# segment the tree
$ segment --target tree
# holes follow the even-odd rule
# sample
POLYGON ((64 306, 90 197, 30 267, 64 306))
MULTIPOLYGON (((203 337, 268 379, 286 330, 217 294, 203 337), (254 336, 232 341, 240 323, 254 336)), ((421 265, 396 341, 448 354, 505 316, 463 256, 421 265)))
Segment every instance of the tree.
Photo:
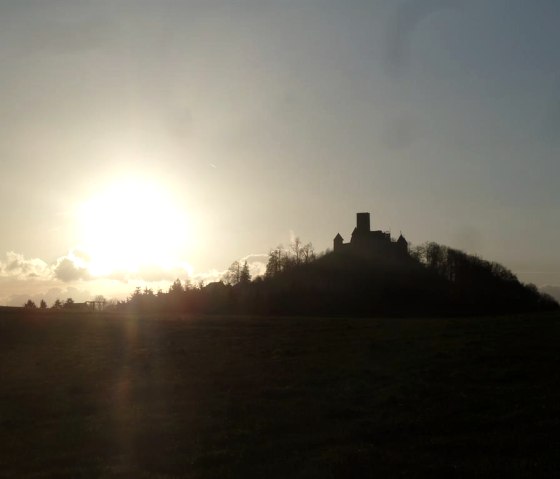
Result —
POLYGON ((96 295, 94 298, 94 310, 96 310, 101 311, 105 309, 107 302, 104 296, 102 295, 96 295))
POLYGON ((234 285, 238 284, 241 280, 242 267, 239 261, 234 261, 230 266, 224 275, 223 280, 225 284, 234 285))
POLYGON ((285 253, 284 248, 280 245, 273 249, 269 253, 268 260, 266 268, 265 276, 269 278, 275 276, 282 271, 286 263, 285 259, 287 255, 285 253))
POLYGON ((45 310, 43 309, 47 309, 47 304, 44 299, 41 299, 40 304, 40 309, 45 310))
POLYGON ((180 280, 178 279, 176 279, 172 284, 169 289, 169 293, 172 294, 179 294, 184 292, 184 290, 180 280))
POLYGON ((308 263, 314 260, 315 260, 315 255, 313 246, 311 242, 308 243, 301 247, 301 254, 302 260, 304 263, 308 263))
POLYGON ((73 299, 71 298, 67 298, 64 304, 64 308, 68 309, 73 307, 75 303, 73 299))
POLYGON ((292 241, 290 245, 290 249, 293 255, 294 261, 296 265, 301 263, 302 257, 302 243, 299 237, 295 237, 292 241))
POLYGON ((429 242, 426 247, 426 257, 427 265, 437 271, 441 271, 444 267, 446 256, 446 252, 445 248, 438 244, 434 242, 429 242))
POLYGON ((28 299, 28 300, 24 305, 25 308, 32 309, 36 309, 36 304, 30 299, 28 299))
POLYGON ((64 306, 63 305, 60 299, 56 299, 51 308, 52 309, 60 309, 64 306))
POLYGON ((250 282, 251 280, 251 276, 248 265, 247 261, 245 261, 240 274, 240 281, 238 281, 242 284, 246 284, 250 282))
POLYGON ((315 260, 315 255, 312 243, 303 244, 299 237, 296 237, 290 244, 288 251, 284 250, 283 246, 281 245, 270 251, 266 268, 265 277, 269 278, 275 276, 282 271, 288 270, 295 266, 306 263, 309 263, 315 260))

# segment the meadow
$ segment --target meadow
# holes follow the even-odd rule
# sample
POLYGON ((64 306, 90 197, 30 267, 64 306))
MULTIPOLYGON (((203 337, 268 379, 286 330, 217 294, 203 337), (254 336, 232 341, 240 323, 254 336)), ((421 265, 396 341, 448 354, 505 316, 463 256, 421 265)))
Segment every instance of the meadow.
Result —
POLYGON ((558 475, 560 442, 560 314, 470 318, 385 318, 377 319, 224 317, 138 317, 123 315, 6 309, 0 311, 0 477, 74 477, 301 478, 450 476, 454 477, 558 475))

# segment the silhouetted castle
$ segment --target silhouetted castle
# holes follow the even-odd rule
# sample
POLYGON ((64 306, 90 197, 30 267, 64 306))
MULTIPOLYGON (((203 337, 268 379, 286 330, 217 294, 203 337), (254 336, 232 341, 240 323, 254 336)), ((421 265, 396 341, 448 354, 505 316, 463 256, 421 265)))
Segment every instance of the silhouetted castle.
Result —
POLYGON ((395 241, 392 240, 389 232, 384 232, 380 230, 370 231, 370 213, 357 213, 357 224, 352 233, 350 243, 344 243, 343 237, 338 232, 334 239, 334 252, 349 252, 369 256, 383 256, 408 255, 408 243, 401 233, 400 237, 395 241))

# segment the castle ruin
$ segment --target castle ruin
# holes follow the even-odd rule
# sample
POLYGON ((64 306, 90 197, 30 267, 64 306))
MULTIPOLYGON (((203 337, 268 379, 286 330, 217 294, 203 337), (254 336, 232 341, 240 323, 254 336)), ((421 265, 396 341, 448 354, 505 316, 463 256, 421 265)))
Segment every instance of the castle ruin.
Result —
POLYGON ((335 253, 353 253, 365 256, 397 256, 408 255, 408 243, 401 233, 396 241, 392 240, 390 233, 379 230, 371 231, 370 226, 370 213, 365 212, 361 213, 357 213, 357 223, 352 233, 350 242, 345 244, 343 238, 338 232, 333 241, 333 248, 335 253))

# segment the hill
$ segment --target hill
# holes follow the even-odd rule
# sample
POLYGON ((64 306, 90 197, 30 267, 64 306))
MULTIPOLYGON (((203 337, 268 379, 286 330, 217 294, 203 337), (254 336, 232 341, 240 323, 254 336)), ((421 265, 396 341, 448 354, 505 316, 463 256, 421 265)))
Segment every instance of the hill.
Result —
POLYGON ((346 253, 333 252, 307 264, 295 265, 253 286, 253 300, 271 312, 278 313, 362 315, 432 315, 489 314, 554 310, 559 306, 551 297, 539 293, 535 286, 522 284, 513 274, 501 265, 485 261, 457 250, 431 243, 413 255, 380 257, 346 253))
POLYGON ((560 286, 547 285, 541 288, 541 292, 548 295, 553 298, 556 302, 560 302, 560 286))
MULTIPOLYGON (((168 292, 155 295, 152 291, 137 289, 127 302, 120 305, 121 310, 144 312, 167 312, 231 314, 293 315, 386 316, 433 316, 484 315, 550 311, 558 309, 558 303, 549 295, 539 292, 535 286, 521 283, 513 273, 501 265, 434 243, 430 243, 402 254, 392 255, 365 255, 348 250, 327 253, 319 257, 299 262, 290 257, 284 257, 281 264, 268 269, 267 276, 228 284, 218 282, 202 287, 183 286, 178 279, 168 292)), ((277 261, 277 253, 272 252, 269 261, 277 261)))
POLYGON ((297 237, 288 251, 280 247, 270 251, 265 275, 251 281, 248 266, 235 261, 224 278, 226 283, 220 281, 198 287, 176 280, 167 293, 137 290, 120 309, 132 311, 177 311, 195 313, 236 314, 375 316, 432 316, 483 315, 551 311, 560 307, 550 295, 540 293, 535 286, 522 284, 513 273, 503 266, 433 242, 412 249, 402 234, 394 241, 388 232, 370 229, 370 213, 358 213, 356 226, 347 244, 339 233, 334 238, 332 251, 316 257, 310 243, 303 245, 297 237))

